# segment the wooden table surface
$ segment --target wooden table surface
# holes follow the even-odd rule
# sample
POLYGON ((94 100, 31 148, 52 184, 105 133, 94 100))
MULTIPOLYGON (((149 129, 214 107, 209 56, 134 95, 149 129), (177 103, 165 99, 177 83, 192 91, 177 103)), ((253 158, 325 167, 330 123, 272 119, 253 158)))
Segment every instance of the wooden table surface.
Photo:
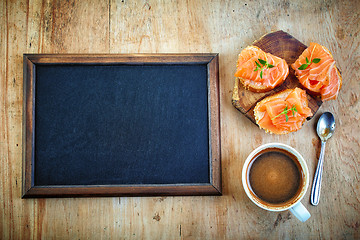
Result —
POLYGON ((359 165, 360 143, 359 133, 360 107, 360 57, 359 53, 360 1, 321 0, 303 1, 219 1, 145 1, 121 0, 97 1, 3 0, 0 4, 0 201, 0 239, 218 239, 281 239, 286 238, 307 239, 311 238, 360 239, 360 169, 359 165), (222 164, 223 196, 185 197, 138 197, 39 199, 21 199, 22 169, 22 149, 23 53, 189 53, 210 52, 219 53, 220 74, 222 164), (233 107, 231 101, 237 55, 241 50, 266 33, 282 29, 307 45, 313 40, 329 48, 342 72, 343 85, 337 100, 324 103, 315 117, 298 132, 283 136, 266 134, 233 107), (257 207, 248 199, 242 187, 240 173, 246 157, 257 146, 270 142, 281 142, 295 147, 304 157, 308 165, 312 181, 319 153, 320 142, 315 132, 316 120, 323 111, 330 111, 335 114, 337 127, 335 134, 327 143, 320 203, 316 208, 309 203, 309 190, 302 202, 313 216, 303 224, 288 211, 278 213, 268 212, 257 207))

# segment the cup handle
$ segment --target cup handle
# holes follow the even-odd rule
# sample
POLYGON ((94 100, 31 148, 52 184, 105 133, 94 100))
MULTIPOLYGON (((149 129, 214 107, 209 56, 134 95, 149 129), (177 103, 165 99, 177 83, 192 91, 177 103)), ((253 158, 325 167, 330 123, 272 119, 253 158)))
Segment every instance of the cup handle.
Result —
POLYGON ((309 219, 311 215, 301 202, 298 203, 289 209, 301 222, 304 222, 309 219))

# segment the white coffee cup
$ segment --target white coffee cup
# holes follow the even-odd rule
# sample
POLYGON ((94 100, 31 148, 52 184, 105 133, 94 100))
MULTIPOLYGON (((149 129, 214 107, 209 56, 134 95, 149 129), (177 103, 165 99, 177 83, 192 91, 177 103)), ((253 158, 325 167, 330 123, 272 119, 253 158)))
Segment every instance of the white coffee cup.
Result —
POLYGON ((270 211, 276 211, 274 212, 289 210, 301 221, 304 222, 311 216, 307 209, 303 205, 300 201, 301 201, 305 194, 307 190, 309 183, 309 172, 305 161, 301 155, 293 148, 287 145, 280 143, 269 143, 260 146, 251 152, 247 158, 244 164, 242 171, 242 181, 244 189, 247 195, 255 204, 263 209, 270 211), (290 201, 283 204, 278 204, 274 205, 265 202, 258 197, 256 195, 251 189, 249 178, 249 172, 251 168, 252 163, 255 161, 257 156, 262 153, 267 151, 271 151, 271 149, 279 149, 287 152, 294 156, 298 162, 301 169, 302 176, 302 180, 298 193, 290 201))

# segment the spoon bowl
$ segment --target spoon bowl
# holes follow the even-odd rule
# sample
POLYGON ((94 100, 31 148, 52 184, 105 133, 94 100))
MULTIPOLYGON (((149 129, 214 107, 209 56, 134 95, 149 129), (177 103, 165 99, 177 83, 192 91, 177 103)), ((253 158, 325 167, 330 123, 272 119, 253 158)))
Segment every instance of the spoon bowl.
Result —
POLYGON ((332 113, 328 112, 324 112, 321 116, 318 121, 316 130, 318 135, 321 140, 321 150, 319 159, 313 182, 310 201, 312 205, 316 206, 319 202, 320 197, 321 183, 323 168, 323 160, 324 158, 326 141, 330 138, 331 138, 335 130, 335 119, 332 113))
POLYGON ((335 130, 335 119, 332 113, 328 112, 326 112, 322 114, 318 121, 316 130, 318 135, 322 142, 323 141, 327 141, 333 134, 335 130))

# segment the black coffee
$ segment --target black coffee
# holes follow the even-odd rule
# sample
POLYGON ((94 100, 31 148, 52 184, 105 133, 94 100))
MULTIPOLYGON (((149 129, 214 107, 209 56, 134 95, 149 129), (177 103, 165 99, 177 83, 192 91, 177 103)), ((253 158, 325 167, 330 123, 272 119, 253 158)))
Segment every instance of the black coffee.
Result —
POLYGON ((266 203, 278 205, 279 204, 285 204, 299 194, 301 189, 302 177, 303 175, 300 169, 299 162, 295 159, 297 158, 284 150, 273 148, 275 149, 267 149, 255 157, 249 167, 250 167, 248 178, 252 191, 258 198, 266 203))

